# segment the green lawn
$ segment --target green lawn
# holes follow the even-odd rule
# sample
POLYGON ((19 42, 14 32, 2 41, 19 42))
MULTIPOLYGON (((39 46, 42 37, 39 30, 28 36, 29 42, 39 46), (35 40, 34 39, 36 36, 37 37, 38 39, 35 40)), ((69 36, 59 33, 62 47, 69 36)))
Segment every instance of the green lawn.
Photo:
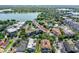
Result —
POLYGON ((40 45, 37 41, 36 48, 35 52, 37 53, 41 53, 41 50, 40 45))
POLYGON ((5 49, 4 53, 5 52, 7 52, 12 46, 14 42, 13 40, 10 40, 9 43, 5 49))

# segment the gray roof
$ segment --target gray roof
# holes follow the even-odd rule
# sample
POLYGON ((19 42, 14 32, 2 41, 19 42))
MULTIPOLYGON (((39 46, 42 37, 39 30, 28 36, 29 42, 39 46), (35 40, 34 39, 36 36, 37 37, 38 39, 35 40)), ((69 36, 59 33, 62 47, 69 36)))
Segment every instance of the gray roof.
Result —
POLYGON ((76 42, 75 45, 79 50, 79 42, 76 42))
POLYGON ((21 45, 20 46, 16 48, 16 52, 24 52, 26 48, 26 45, 28 45, 24 42, 20 42, 21 45))
POLYGON ((69 43, 65 42, 63 42, 63 44, 65 48, 66 51, 69 52, 71 51, 71 49, 69 45, 69 43))

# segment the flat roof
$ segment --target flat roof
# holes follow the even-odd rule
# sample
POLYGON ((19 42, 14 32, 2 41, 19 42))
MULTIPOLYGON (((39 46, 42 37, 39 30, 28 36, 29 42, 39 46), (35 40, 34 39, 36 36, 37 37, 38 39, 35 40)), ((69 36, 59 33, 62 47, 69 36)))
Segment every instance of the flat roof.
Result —
POLYGON ((36 43, 34 43, 34 39, 30 38, 28 38, 29 42, 28 43, 27 48, 34 48, 32 47, 36 45, 36 43))
POLYGON ((13 24, 13 25, 8 27, 7 30, 7 31, 11 33, 12 32, 14 32, 18 30, 18 28, 19 30, 21 26, 22 27, 25 22, 19 22, 15 24, 13 24))

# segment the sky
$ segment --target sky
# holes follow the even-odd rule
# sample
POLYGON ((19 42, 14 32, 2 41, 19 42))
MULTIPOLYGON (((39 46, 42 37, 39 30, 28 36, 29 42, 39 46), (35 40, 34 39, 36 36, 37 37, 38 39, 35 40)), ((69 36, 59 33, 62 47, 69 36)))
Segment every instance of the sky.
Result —
POLYGON ((79 5, 79 0, 0 0, 0 5, 79 5))

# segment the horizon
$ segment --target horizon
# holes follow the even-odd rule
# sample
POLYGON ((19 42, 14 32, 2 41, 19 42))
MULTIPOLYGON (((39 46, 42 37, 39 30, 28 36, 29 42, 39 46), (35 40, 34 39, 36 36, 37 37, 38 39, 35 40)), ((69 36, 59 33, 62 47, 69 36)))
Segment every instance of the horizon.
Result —
POLYGON ((27 7, 33 7, 46 8, 79 8, 79 5, 0 5, 0 8, 11 8, 24 7, 24 8, 27 7))

